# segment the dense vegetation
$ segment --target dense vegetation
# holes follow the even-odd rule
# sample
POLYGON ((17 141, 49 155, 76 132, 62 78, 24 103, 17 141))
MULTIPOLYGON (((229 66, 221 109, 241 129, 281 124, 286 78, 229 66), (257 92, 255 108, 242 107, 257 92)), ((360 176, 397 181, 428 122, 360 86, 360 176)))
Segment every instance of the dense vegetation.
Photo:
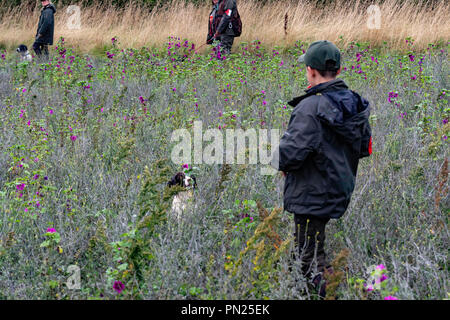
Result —
MULTIPOLYGON (((291 215, 282 211, 283 179, 280 175, 263 176, 258 165, 187 165, 196 172, 199 187, 183 224, 177 224, 168 217, 171 198, 178 189, 166 189, 166 182, 181 166, 170 161, 172 131, 182 128, 191 129, 193 121, 201 119, 204 128, 276 128, 285 130, 291 111, 286 102, 303 92, 306 85, 304 67, 295 61, 308 45, 299 41, 292 49, 266 49, 257 41, 236 46, 229 58, 218 57, 214 50, 204 55, 196 54, 193 43, 172 37, 164 49, 121 49, 116 38, 102 57, 77 54, 62 40, 52 48, 50 62, 20 62, 15 55, 2 50, 0 60, 0 280, 0 299, 180 299, 184 298, 213 299, 314 299, 316 294, 301 277, 291 257, 293 228, 291 215), (78 265, 81 271, 81 290, 68 289, 69 265, 78 265)), ((370 102, 374 155, 361 161, 355 190, 350 207, 342 219, 331 221, 327 227, 326 249, 339 272, 332 277, 328 298, 353 299, 444 299, 448 291, 448 143, 450 110, 448 106, 448 47, 431 45, 423 53, 409 50, 413 40, 406 39, 404 53, 391 52, 388 48, 375 49, 366 44, 355 43, 343 49, 343 79, 370 102), (380 286, 371 287, 371 279, 378 279, 380 286)))
MULTIPOLYGON (((172 0, 94 0, 83 0, 76 3, 88 6, 95 4, 102 5, 107 5, 111 4, 115 6, 121 7, 125 6, 131 2, 145 6, 152 7, 158 4, 162 5, 172 0)), ((2 6, 14 7, 15 6, 22 6, 33 7, 37 4, 39 4, 39 1, 33 0, 6 0, 2 2, 2 6)), ((438 1, 436 0, 399 0, 399 2, 409 2, 417 4, 423 3, 424 4, 432 5, 438 1)), ((325 6, 333 3, 336 0, 310 0, 310 2, 319 6, 325 6)), ((56 5, 69 5, 74 4, 74 0, 54 0, 50 1, 56 5)), ((187 0, 190 2, 197 4, 207 4, 211 3, 211 0, 187 0)), ((269 3, 276 0, 255 0, 263 4, 269 3)), ((373 0, 360 0, 361 3, 373 4, 373 0)), ((384 1, 382 0, 381 1, 377 1, 377 3, 381 3, 384 1)))

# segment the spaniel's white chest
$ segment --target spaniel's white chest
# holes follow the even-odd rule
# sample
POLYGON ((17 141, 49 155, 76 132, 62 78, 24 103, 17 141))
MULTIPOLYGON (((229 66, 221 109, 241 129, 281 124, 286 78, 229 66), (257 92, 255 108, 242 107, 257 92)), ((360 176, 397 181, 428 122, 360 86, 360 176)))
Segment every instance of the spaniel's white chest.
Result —
POLYGON ((185 191, 181 192, 174 196, 172 203, 172 214, 175 219, 180 220, 181 220, 188 205, 190 203, 193 196, 193 191, 191 190, 187 190, 189 191, 185 191))

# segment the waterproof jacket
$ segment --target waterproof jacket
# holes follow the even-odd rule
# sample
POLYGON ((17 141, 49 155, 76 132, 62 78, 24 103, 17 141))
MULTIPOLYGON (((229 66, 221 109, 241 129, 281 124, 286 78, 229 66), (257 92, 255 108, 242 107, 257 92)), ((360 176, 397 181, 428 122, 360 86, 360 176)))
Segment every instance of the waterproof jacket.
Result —
POLYGON ((47 44, 49 45, 53 45, 54 31, 54 14, 56 10, 53 4, 49 4, 42 9, 37 29, 36 36, 36 42, 47 44))
POLYGON ((208 30, 207 43, 210 44, 213 42, 214 38, 213 38, 216 33, 223 35, 234 36, 234 32, 231 26, 231 17, 227 13, 228 10, 231 10, 231 15, 236 14, 237 7, 236 0, 219 0, 217 4, 213 4, 213 8, 211 12, 208 26, 208 30))
POLYGON ((342 216, 348 207, 354 187, 359 159, 371 155, 371 130, 368 120, 370 111, 368 101, 349 89, 343 80, 336 79, 318 85, 307 90, 305 95, 293 99, 289 104, 294 107, 287 130, 281 139, 279 147, 279 170, 287 172, 284 190, 284 207, 286 211, 297 214, 309 214, 325 218, 338 218, 342 216))

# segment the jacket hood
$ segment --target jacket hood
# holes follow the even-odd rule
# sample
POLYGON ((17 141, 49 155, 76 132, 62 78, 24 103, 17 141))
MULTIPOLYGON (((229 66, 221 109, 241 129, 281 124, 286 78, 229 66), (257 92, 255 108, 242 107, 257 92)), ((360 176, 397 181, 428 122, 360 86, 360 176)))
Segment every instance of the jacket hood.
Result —
POLYGON ((311 96, 319 96, 317 111, 317 116, 321 121, 326 123, 329 127, 346 141, 351 144, 355 139, 360 139, 362 134, 361 127, 368 119, 370 113, 369 102, 357 93, 348 89, 348 87, 342 79, 335 79, 315 86, 305 91, 305 95, 295 98, 288 103, 292 106, 295 106, 304 99, 311 96))
POLYGON ((48 9, 49 9, 53 10, 53 14, 54 12, 55 14, 56 10, 55 6, 51 3, 49 4, 44 7, 43 7, 42 11, 48 9))

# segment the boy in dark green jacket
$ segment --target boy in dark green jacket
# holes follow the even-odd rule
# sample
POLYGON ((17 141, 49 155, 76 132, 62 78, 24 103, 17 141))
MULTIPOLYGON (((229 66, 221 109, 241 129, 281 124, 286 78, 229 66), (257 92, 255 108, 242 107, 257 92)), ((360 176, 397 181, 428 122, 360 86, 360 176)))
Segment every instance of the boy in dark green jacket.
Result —
MULTIPOLYGON (((324 249, 325 233, 325 225, 332 218, 336 219, 341 217, 348 207, 354 187, 359 159, 371 155, 371 129, 368 121, 369 115, 369 102, 349 89, 343 80, 335 78, 340 72, 340 52, 334 44, 328 41, 318 41, 311 44, 306 53, 298 60, 306 64, 307 79, 310 85, 305 94, 292 100, 288 103, 294 107, 287 130, 279 142, 278 170, 282 171, 286 178, 284 190, 284 209, 294 214, 296 247, 302 262, 302 271, 304 275, 313 277, 313 283, 319 286, 324 271, 329 268, 324 249)), ((325 284, 320 286, 320 295, 325 297, 325 284)))

